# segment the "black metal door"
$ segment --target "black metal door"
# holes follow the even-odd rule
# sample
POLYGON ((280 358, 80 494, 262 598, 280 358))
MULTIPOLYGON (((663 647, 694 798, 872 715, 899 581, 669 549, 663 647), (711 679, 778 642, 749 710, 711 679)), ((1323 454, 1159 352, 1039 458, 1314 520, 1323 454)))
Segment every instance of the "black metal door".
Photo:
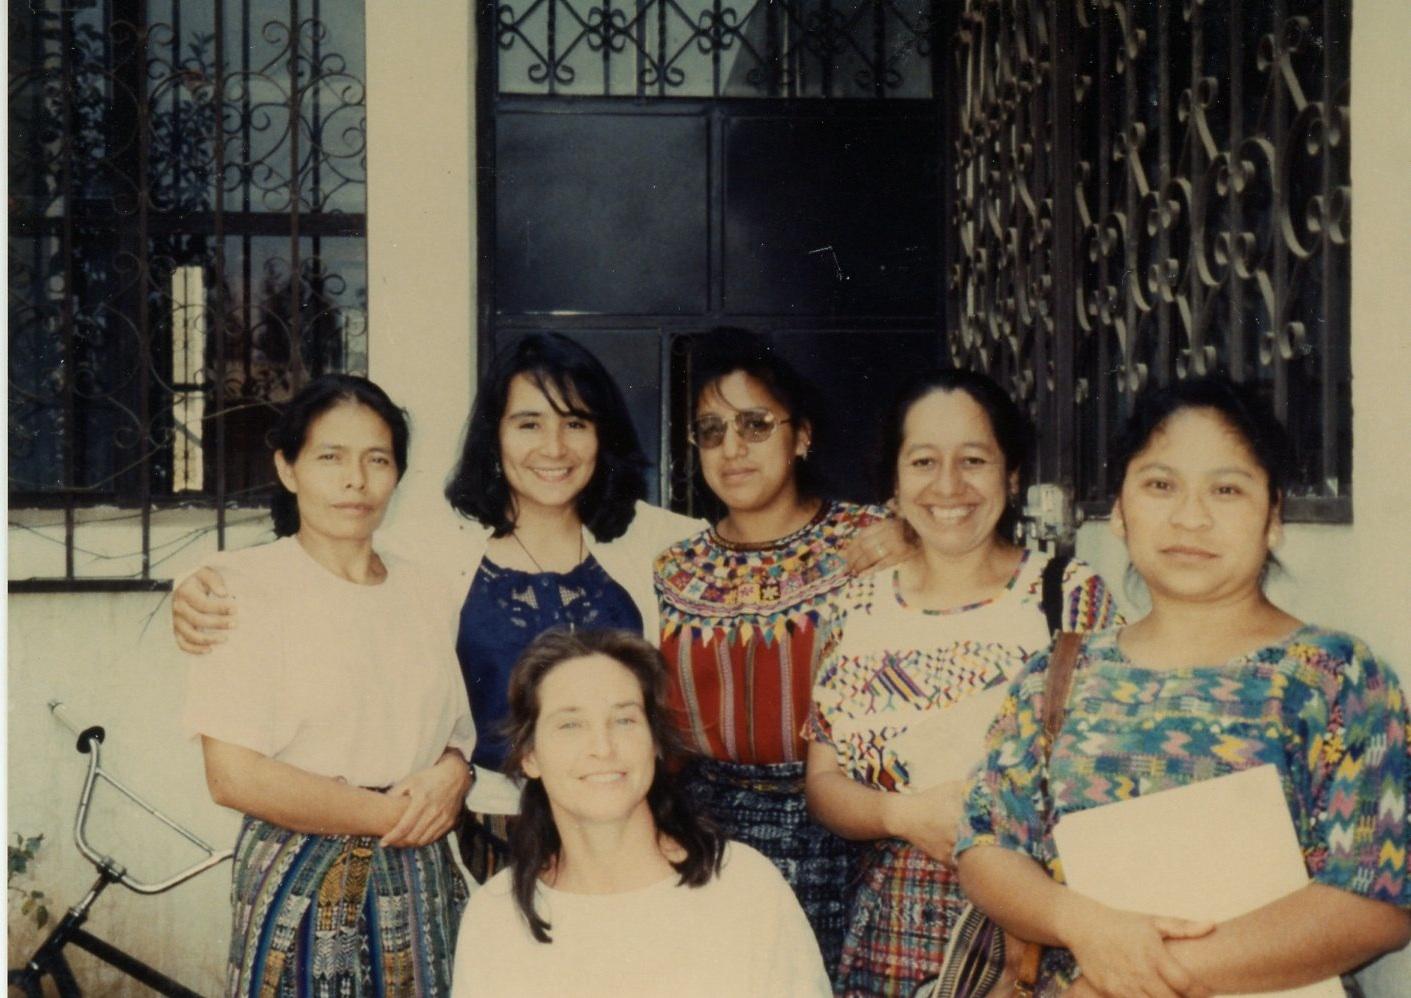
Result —
POLYGON ((679 508, 698 509, 681 422, 682 338, 724 324, 766 332, 829 395, 835 425, 819 427, 818 455, 830 493, 851 498, 874 498, 872 476, 859 467, 858 455, 870 451, 878 409, 904 371, 942 358, 941 134, 933 93, 930 6, 864 0, 839 13, 810 0, 750 5, 738 11, 713 1, 687 19, 688 4, 645 2, 615 16, 607 6, 583 12, 566 0, 546 0, 520 14, 501 3, 482 6, 479 92, 480 357, 529 330, 556 330, 578 338, 610 365, 628 396, 640 432, 659 462, 653 497, 679 508))

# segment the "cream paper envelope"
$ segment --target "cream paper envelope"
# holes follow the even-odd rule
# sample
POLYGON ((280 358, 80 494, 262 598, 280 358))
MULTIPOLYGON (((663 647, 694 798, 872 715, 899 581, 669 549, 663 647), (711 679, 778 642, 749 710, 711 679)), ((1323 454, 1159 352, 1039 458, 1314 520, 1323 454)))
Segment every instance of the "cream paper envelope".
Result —
MULTIPOLYGON (((1275 766, 1267 765, 1063 816, 1053 834, 1069 887, 1116 908, 1202 920, 1224 921, 1271 902, 1307 884, 1309 879, 1275 766)), ((1273 994, 1303 998, 1345 998, 1337 978, 1273 994)))
POLYGON ((1007 684, 974 693, 949 706, 929 711, 906 731, 890 740, 888 746, 906 766, 909 775, 908 792, 920 792, 947 781, 965 778, 983 757, 986 732, 1003 702, 1007 684))

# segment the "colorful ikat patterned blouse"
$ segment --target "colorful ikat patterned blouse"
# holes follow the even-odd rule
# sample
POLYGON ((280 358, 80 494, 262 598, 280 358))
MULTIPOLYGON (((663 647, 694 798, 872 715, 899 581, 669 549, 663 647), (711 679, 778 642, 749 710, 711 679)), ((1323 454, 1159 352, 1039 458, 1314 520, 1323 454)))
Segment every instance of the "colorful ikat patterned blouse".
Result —
MULTIPOLYGON (((1002 702, 1005 689, 1022 671, 1029 657, 1048 646, 1050 637, 1042 605, 1042 573, 1048 559, 1026 549, 1005 588, 989 600, 945 610, 925 610, 908 605, 902 595, 896 570, 853 579, 842 601, 844 614, 813 691, 815 706, 805 737, 832 745, 841 768, 856 781, 875 789, 900 790, 911 784, 916 762, 908 758, 907 745, 926 746, 932 740, 904 738, 909 733, 923 734, 918 726, 936 724, 947 742, 954 740, 946 725, 949 708, 976 696, 985 700, 966 709, 966 717, 983 707, 965 770, 984 758, 983 730, 1002 702)), ((1064 570, 1062 624, 1065 630, 1090 631, 1111 626, 1117 619, 1115 604, 1102 579, 1083 563, 1073 559, 1064 570)))
POLYGON ((886 516, 881 508, 837 501, 824 503, 810 523, 778 541, 755 545, 730 543, 711 527, 664 551, 654 565, 662 622, 661 650, 671 671, 670 701, 692 746, 712 758, 750 764, 802 762, 804 751, 800 731, 808 715, 812 683, 840 595, 849 578, 841 549, 859 530, 886 516))
MULTIPOLYGON (((995 845, 1027 853, 1063 879, 1045 820, 1049 807, 1060 815, 1270 763, 1278 770, 1311 879, 1403 908, 1411 908, 1406 856, 1411 839, 1406 806, 1411 777, 1407 706, 1396 676, 1355 637, 1306 624, 1283 640, 1219 666, 1150 671, 1130 664, 1118 647, 1118 628, 1087 637, 1076 669, 1067 715, 1052 752, 1049 801, 1041 796, 1042 718, 1047 654, 1036 656, 1010 691, 988 736, 987 762, 970 784, 958 854, 977 844, 995 845)), ((1045 960, 1045 975, 1061 980, 1072 977, 1071 959, 1061 950, 1045 960)))

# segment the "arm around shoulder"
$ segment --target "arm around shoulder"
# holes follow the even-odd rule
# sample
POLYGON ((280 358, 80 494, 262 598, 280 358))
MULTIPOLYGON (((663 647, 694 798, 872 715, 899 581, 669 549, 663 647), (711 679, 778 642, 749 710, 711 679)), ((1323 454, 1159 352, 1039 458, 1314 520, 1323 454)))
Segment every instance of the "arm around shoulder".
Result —
POLYGON ((642 537, 641 545, 651 550, 645 552, 651 559, 662 551, 710 526, 706 520, 692 517, 640 500, 636 505, 633 522, 629 529, 630 535, 642 537))
POLYGON ((1087 563, 1073 558, 1068 564, 1063 574, 1062 587, 1064 599, 1063 626, 1065 630, 1081 632, 1096 631, 1124 624, 1113 592, 1104 579, 1087 563))

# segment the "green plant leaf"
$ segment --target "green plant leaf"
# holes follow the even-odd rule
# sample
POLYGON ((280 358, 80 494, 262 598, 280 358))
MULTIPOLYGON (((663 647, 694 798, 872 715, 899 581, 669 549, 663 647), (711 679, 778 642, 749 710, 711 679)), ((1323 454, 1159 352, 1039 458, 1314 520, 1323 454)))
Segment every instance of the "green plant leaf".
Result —
POLYGON ((48 923, 49 917, 49 912, 47 907, 40 905, 35 916, 36 926, 42 929, 48 923))
POLYGON ((18 874, 28 873, 30 864, 34 861, 37 851, 41 847, 44 836, 40 835, 26 838, 19 833, 14 833, 14 844, 7 847, 8 872, 7 880, 12 880, 18 874))

